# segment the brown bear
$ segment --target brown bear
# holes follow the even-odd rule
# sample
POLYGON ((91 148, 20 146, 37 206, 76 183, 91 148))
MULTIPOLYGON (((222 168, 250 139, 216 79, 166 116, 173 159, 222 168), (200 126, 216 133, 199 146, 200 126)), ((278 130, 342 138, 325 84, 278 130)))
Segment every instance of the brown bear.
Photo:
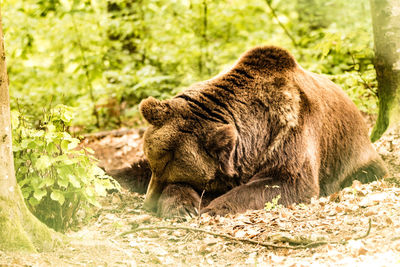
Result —
POLYGON ((289 52, 274 46, 255 47, 246 52, 229 71, 209 80, 193 85, 172 99, 161 101, 151 97, 143 100, 140 106, 140 112, 150 125, 144 136, 144 152, 149 162, 152 174, 147 190, 144 207, 151 210, 157 210, 161 216, 180 216, 206 212, 212 215, 243 212, 249 209, 262 209, 266 203, 279 196, 279 202, 284 205, 309 201, 313 197, 329 195, 349 185, 356 179, 362 182, 368 182, 383 177, 387 172, 383 162, 370 143, 366 124, 356 107, 342 89, 325 77, 303 70, 289 52))

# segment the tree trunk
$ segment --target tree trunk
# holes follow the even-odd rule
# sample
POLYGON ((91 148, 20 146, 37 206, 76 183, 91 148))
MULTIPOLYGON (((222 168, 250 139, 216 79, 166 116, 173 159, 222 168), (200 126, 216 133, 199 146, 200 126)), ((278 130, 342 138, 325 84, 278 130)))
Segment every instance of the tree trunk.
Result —
POLYGON ((399 122, 400 116, 400 1, 396 0, 370 0, 373 26, 375 49, 375 61, 374 63, 376 71, 378 84, 379 110, 378 118, 371 135, 371 139, 373 142, 379 139, 386 130, 394 126, 399 122))
POLYGON ((14 251, 21 250, 30 251, 45 250, 53 248, 55 233, 48 228, 29 212, 24 202, 20 189, 17 184, 14 169, 12 146, 9 97, 7 73, 5 59, 5 54, 1 21, 1 11, 0 14, 0 251, 14 251))

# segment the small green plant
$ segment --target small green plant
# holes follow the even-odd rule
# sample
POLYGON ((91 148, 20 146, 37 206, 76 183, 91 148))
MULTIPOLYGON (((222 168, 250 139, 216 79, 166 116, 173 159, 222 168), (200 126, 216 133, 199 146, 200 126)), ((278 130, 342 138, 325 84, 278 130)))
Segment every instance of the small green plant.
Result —
POLYGON ((58 105, 45 114, 39 125, 35 127, 28 125, 28 119, 16 111, 12 111, 13 137, 13 147, 17 180, 28 207, 39 219, 57 231, 64 231, 78 222, 78 211, 86 209, 92 205, 101 206, 95 197, 106 195, 106 190, 117 189, 119 185, 100 168, 95 164, 96 162, 89 149, 78 149, 80 140, 71 136, 66 129, 73 117, 73 109, 63 105, 58 105))
POLYGON ((274 198, 270 201, 272 202, 266 202, 265 204, 265 208, 263 208, 267 211, 270 211, 282 208, 282 205, 280 204, 278 204, 279 199, 280 201, 281 196, 280 194, 278 195, 274 198))

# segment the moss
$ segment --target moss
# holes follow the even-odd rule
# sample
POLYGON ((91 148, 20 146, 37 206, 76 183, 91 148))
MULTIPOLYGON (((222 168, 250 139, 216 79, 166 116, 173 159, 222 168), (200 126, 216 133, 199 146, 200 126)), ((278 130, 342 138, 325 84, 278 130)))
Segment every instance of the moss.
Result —
POLYGON ((62 236, 47 227, 31 214, 23 202, 20 190, 16 190, 14 197, 8 198, 0 197, 0 250, 5 251, 25 251, 29 252, 46 251, 53 249, 56 245, 60 243, 62 236))
POLYGON ((372 131, 371 136, 371 141, 374 142, 378 140, 389 128, 394 127, 400 123, 400 93, 396 100, 396 96, 391 96, 380 99, 379 104, 379 114, 375 125, 372 131))
POLYGON ((34 246, 21 224, 18 214, 17 214, 15 202, 10 201, 2 198, 0 201, 0 250, 5 251, 16 251, 18 250, 34 252, 36 250, 34 246))
POLYGON ((374 142, 378 140, 383 134, 387 129, 389 125, 390 113, 390 100, 386 100, 380 99, 379 102, 379 113, 378 117, 371 134, 371 141, 374 142))

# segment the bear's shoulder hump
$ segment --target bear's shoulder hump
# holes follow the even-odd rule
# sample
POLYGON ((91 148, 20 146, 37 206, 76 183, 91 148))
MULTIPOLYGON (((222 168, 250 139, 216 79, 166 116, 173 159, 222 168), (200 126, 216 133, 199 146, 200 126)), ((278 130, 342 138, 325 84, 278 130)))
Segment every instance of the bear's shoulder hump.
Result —
POLYGON ((243 54, 238 63, 238 65, 243 65, 248 68, 253 68, 251 69, 257 70, 273 72, 281 72, 295 68, 297 64, 293 56, 286 50, 282 48, 274 46, 259 46, 249 50, 243 54))

